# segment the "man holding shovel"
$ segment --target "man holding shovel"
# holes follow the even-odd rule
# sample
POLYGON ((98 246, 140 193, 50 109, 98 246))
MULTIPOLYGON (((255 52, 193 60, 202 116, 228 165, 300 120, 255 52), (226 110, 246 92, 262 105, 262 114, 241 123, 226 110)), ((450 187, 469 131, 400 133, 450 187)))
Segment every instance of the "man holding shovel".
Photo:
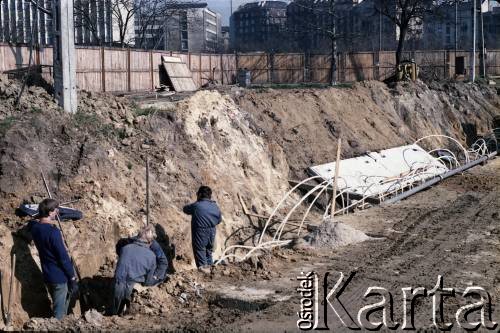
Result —
POLYGON ((28 228, 31 232, 33 240, 38 251, 41 263, 44 281, 48 289, 52 299, 54 317, 61 320, 67 313, 70 300, 78 294, 78 285, 73 266, 62 238, 61 232, 53 223, 57 216, 59 203, 53 199, 45 199, 38 205, 38 218, 29 222, 28 228))

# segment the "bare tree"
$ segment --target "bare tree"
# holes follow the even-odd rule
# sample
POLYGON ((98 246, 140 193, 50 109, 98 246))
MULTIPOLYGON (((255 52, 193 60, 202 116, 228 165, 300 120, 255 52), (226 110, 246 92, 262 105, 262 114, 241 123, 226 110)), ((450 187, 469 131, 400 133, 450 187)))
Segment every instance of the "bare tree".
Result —
POLYGON ((116 23, 118 30, 118 41, 113 41, 118 43, 122 48, 130 42, 130 40, 126 40, 128 34, 131 29, 134 30, 134 17, 137 10, 139 8, 136 4, 136 0, 112 0, 111 6, 112 14, 112 18, 116 23))
POLYGON ((305 53, 313 49, 328 48, 330 56, 330 84, 335 86, 337 75, 337 44, 339 36, 337 25, 337 13, 335 0, 312 1, 306 0, 296 0, 289 6, 295 6, 295 10, 300 11, 300 14, 294 14, 294 20, 288 23, 288 32, 292 35, 294 40, 301 45, 299 46, 305 53))
POLYGON ((435 0, 377 0, 376 10, 388 18, 398 27, 399 31, 398 42, 396 52, 396 66, 400 65, 402 58, 402 54, 404 50, 405 42, 409 34, 414 34, 420 29, 425 16, 431 13, 441 5, 435 0))
POLYGON ((160 41, 165 39, 167 26, 172 23, 169 19, 200 0, 190 1, 189 5, 182 0, 74 0, 75 26, 77 41, 93 44, 101 45, 107 42, 123 47, 134 44, 139 48, 152 48, 160 41))
POLYGON ((164 20, 166 20, 169 13, 167 7, 176 5, 180 1, 168 0, 136 0, 135 3, 134 13, 135 27, 135 46, 139 48, 148 48, 146 34, 154 34, 153 30, 153 26, 164 26, 164 20))

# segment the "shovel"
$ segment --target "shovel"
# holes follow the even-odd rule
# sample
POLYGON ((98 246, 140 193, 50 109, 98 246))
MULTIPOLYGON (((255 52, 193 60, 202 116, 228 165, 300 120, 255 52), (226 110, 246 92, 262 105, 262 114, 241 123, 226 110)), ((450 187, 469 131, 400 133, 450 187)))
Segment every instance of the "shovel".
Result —
POLYGON ((10 326, 12 319, 11 309, 12 305, 12 301, 14 285, 15 280, 14 282, 16 263, 16 257, 15 252, 12 256, 11 268, 10 283, 8 300, 7 311, 5 317, 5 324, 6 326, 10 326))

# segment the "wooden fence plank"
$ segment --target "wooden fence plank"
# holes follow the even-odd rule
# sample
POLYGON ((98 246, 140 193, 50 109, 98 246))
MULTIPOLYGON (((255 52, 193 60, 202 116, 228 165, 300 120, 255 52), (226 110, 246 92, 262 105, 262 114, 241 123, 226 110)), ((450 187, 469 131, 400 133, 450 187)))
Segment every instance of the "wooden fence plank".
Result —
MULTIPOLYGON (((245 68, 251 71, 253 83, 260 84, 273 83, 293 83, 308 82, 329 83, 331 61, 329 54, 316 54, 306 55, 299 53, 275 54, 270 55, 264 52, 240 54, 200 54, 115 48, 86 47, 78 46, 76 50, 77 76, 77 85, 79 89, 113 92, 136 91, 145 91, 152 90, 160 84, 160 67, 162 55, 169 55, 181 58, 190 68, 195 84, 199 87, 212 79, 224 84, 235 84, 237 70, 245 68)), ((364 52, 341 54, 337 60, 338 67, 337 72, 339 81, 350 81, 375 79, 383 80, 394 72, 395 53, 390 51, 364 52)), ((406 52, 405 57, 415 59, 423 75, 435 75, 441 78, 452 78, 455 73, 455 57, 464 57, 467 72, 470 72, 470 51, 461 51, 430 50, 406 52)), ((28 63, 29 50, 28 46, 14 46, 0 43, 0 72, 15 69, 28 63)), ((486 59, 486 67, 488 75, 500 75, 500 50, 489 50, 486 59)), ((35 52, 35 62, 44 65, 52 66, 52 47, 43 47, 35 52)), ((51 68, 46 66, 42 75, 51 82, 51 68)), ((477 54, 477 67, 479 71, 479 54, 477 54)))

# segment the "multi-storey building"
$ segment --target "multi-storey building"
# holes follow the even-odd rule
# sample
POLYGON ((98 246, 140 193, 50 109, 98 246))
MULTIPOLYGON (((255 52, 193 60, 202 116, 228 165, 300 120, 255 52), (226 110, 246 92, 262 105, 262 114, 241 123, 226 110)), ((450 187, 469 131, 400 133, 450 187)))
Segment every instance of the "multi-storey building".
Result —
POLYGON ((75 39, 75 44, 95 45, 108 44, 112 43, 112 13, 111 0, 74 0, 74 17, 75 39))
MULTIPOLYGON (((33 44, 45 45, 52 44, 52 15, 50 15, 53 0, 37 0, 32 2, 24 0, 5 0, 0 2, 0 42, 6 42, 16 44, 29 44, 33 38, 33 44)), ((83 45, 109 45, 120 41, 120 30, 118 23, 120 15, 127 15, 125 5, 127 3, 114 0, 73 0, 74 6, 74 13, 75 43, 83 45)), ((122 27, 123 41, 128 44, 133 41, 133 15, 128 20, 128 27, 122 27)), ((134 0, 130 0, 132 4, 134 0)))
MULTIPOLYGON (((22 0, 5 0, 0 2, 0 42, 5 42, 19 44, 30 43, 31 39, 36 44, 50 44, 52 41, 52 20, 50 16, 37 9, 36 5, 28 1, 22 0)), ((38 5, 50 11, 52 0, 38 0, 38 5)))
POLYGON ((288 38, 288 33, 286 27, 287 15, 287 3, 283 1, 260 1, 242 5, 232 14, 230 23, 231 49, 238 51, 266 51, 277 52, 286 50, 288 47, 286 41, 288 38))
MULTIPOLYGON (((424 29, 422 41, 422 48, 429 49, 449 49, 468 50, 472 49, 473 33, 473 1, 464 1, 448 5, 443 5, 432 14, 425 18, 423 23, 424 29)), ((485 48, 490 49, 500 48, 500 10, 486 1, 481 4, 477 0, 476 33, 476 48, 479 52, 481 36, 481 17, 480 13, 482 11, 484 32, 485 48)))
POLYGON ((288 6, 287 13, 288 30, 291 35, 291 49, 302 52, 320 52, 331 51, 333 38, 335 40, 337 52, 386 50, 395 48, 396 39, 396 29, 393 22, 376 10, 376 0, 359 1, 355 0, 319 0, 315 1, 301 0, 295 0, 288 6))
POLYGON ((221 27, 221 18, 220 14, 213 11, 208 8, 206 3, 195 3, 177 3, 168 5, 166 9, 154 17, 139 12, 136 16, 135 32, 136 38, 136 46, 144 48, 186 52, 218 52, 220 48, 220 42, 222 38, 221 27))

